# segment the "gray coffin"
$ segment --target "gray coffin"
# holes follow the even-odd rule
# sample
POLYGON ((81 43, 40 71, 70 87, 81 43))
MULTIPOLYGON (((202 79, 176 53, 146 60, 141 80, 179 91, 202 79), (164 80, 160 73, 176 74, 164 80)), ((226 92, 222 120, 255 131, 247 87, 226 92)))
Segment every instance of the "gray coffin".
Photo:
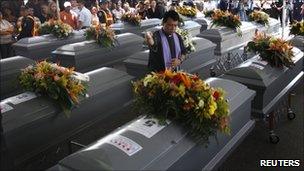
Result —
POLYGON ((81 42, 72 44, 65 45, 59 48, 53 52, 54 61, 59 61, 62 66, 69 67, 75 67, 76 71, 85 72, 90 71, 102 67, 110 67, 125 60, 128 56, 133 54, 142 50, 143 48, 142 44, 144 40, 143 38, 132 33, 117 34, 118 46, 114 48, 104 48, 97 44, 96 44, 94 40, 86 41, 81 42))
POLYGON ((245 85, 249 88, 256 91, 257 94, 253 102, 253 110, 254 114, 258 114, 257 117, 262 117, 272 111, 276 106, 276 105, 286 93, 290 91, 290 89, 299 82, 303 76, 304 72, 301 72, 303 65, 303 52, 296 48, 293 49, 295 56, 294 60, 295 64, 294 68, 289 69, 285 67, 281 68, 271 67, 270 64, 265 63, 257 56, 254 57, 248 60, 237 67, 229 71, 221 77, 223 78, 233 80, 241 83, 245 85))
POLYGON ((81 30, 77 31, 73 31, 73 33, 70 37, 62 39, 59 39, 50 34, 46 35, 20 39, 19 41, 13 44, 13 48, 15 51, 17 55, 21 55, 29 58, 35 60, 51 59, 51 55, 52 51, 63 45, 73 43, 80 42, 85 40, 84 31, 85 30, 81 30))
POLYGON ((254 26, 251 22, 242 22, 240 29, 242 36, 238 36, 238 35, 237 31, 226 27, 215 27, 211 29, 207 29, 197 36, 202 37, 207 39, 211 41, 217 45, 215 51, 214 50, 215 55, 219 55, 219 56, 223 55, 240 47, 244 46, 247 42, 251 40, 255 33, 256 28, 255 24, 254 26))
POLYGON ((260 31, 264 32, 268 34, 274 35, 278 35, 280 34, 279 30, 280 26, 280 21, 277 21, 279 20, 273 18, 269 18, 269 24, 268 26, 266 25, 259 24, 255 22, 251 22, 255 25, 256 25, 257 29, 260 31))
POLYGON ((293 46, 297 47, 298 48, 302 51, 304 52, 304 36, 296 36, 294 37, 290 40, 293 46))
POLYGON ((99 137, 104 135, 136 117, 133 113, 128 113, 132 99, 131 80, 134 78, 124 72, 109 68, 102 68, 86 73, 90 78, 88 93, 89 97, 81 100, 79 107, 73 109, 67 116, 62 110, 59 105, 49 98, 44 96, 33 97, 30 92, 26 92, 15 97, 8 98, 1 102, 1 106, 4 104, 11 106, 13 108, 2 113, 2 118, 3 134, 7 145, 7 149, 13 160, 16 167, 24 169, 45 169, 51 166, 42 166, 39 164, 47 164, 54 162, 54 158, 60 157, 55 162, 68 155, 68 141, 74 141, 79 142, 84 144, 88 144, 94 141, 99 137), (16 99, 22 99, 17 103, 16 99), (28 98, 20 98, 26 96, 28 98))
POLYGON ((20 85, 19 84, 18 78, 21 73, 21 69, 23 69, 30 65, 35 63, 36 62, 28 58, 21 56, 16 56, 14 57, 7 58, 5 59, 1 59, 1 85, 1 100, 2 100, 8 97, 21 93, 22 89, 20 85))
POLYGON ((133 33, 139 35, 141 35, 142 32, 147 29, 153 27, 160 25, 162 20, 157 18, 151 18, 153 19, 149 19, 141 20, 141 22, 140 26, 138 26, 132 25, 126 22, 116 23, 115 23, 111 25, 112 29, 117 33, 126 33, 128 32, 133 33))
POLYGON ((59 162, 60 163, 49 170, 203 170, 210 170, 217 167, 254 127, 254 121, 250 119, 251 102, 255 94, 255 92, 240 84, 232 81, 216 78, 211 78, 207 80, 212 86, 224 88, 227 92, 227 97, 229 101, 231 114, 231 136, 225 135, 221 133, 217 133, 218 143, 214 137, 210 137, 210 143, 207 148, 202 145, 197 144, 188 136, 186 131, 179 125, 173 122, 159 130, 157 124, 150 124, 154 121, 149 119, 145 121, 135 120, 126 125, 78 152, 67 157, 59 162), (125 148, 125 151, 120 149, 125 148))
MULTIPOLYGON (((185 21, 183 26, 180 28, 188 30, 189 33, 194 37, 200 34, 200 31, 201 25, 194 21, 185 21)), ((144 36, 146 32, 154 32, 161 29, 163 27, 161 26, 155 26, 157 27, 150 28, 143 31, 141 35, 144 36)))
MULTIPOLYGON (((202 78, 206 78, 209 77, 209 70, 216 61, 213 52, 215 48, 215 44, 214 44, 210 41, 206 39, 197 37, 194 37, 193 40, 196 44, 195 45, 196 51, 191 53, 187 59, 182 63, 181 68, 181 69, 190 73, 198 73, 202 78)), ((124 62, 128 73, 138 78, 142 77, 146 74, 148 73, 148 66, 149 50, 147 50, 135 54, 131 56, 127 59, 124 62)))

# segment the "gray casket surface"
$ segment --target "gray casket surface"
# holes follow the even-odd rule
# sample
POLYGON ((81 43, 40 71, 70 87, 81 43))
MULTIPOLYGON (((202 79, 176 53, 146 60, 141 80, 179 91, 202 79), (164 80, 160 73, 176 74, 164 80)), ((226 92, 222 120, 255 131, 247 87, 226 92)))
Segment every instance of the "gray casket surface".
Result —
POLYGON ((294 60, 295 64, 294 68, 289 69, 285 67, 281 68, 271 67, 267 62, 263 61, 257 56, 254 57, 241 64, 241 65, 229 71, 221 77, 223 78, 233 80, 241 83, 245 85, 249 88, 256 91, 257 94, 253 102, 253 112, 259 116, 263 117, 263 114, 267 114, 272 111, 281 98, 288 92, 289 92, 292 87, 299 82, 303 76, 303 72, 301 72, 303 65, 303 52, 296 48, 293 49, 295 56, 294 60))
POLYGON ((126 22, 120 23, 115 23, 111 25, 112 29, 117 33, 128 33, 126 32, 133 33, 139 35, 145 30, 149 28, 154 27, 158 25, 161 25, 161 21, 163 20, 156 18, 151 18, 153 19, 149 19, 141 20, 141 22, 140 26, 138 26, 132 25, 126 22))
MULTIPOLYGON (((181 68, 181 69, 190 73, 198 73, 202 78, 206 78, 209 77, 209 70, 216 61, 216 60, 213 53, 215 48, 215 44, 214 44, 210 41, 206 39, 197 37, 194 37, 193 40, 196 44, 195 45, 196 51, 191 53, 186 60, 182 63, 181 68)), ((143 77, 148 71, 148 66, 149 50, 147 50, 132 55, 126 60, 124 62, 128 73, 138 78, 143 77)))
POLYGON ((100 45, 96 44, 94 40, 86 41, 81 42, 72 44, 65 45, 59 48, 53 52, 54 60, 55 62, 59 61, 62 66, 69 67, 75 67, 76 71, 85 72, 93 70, 102 67, 112 66, 125 60, 128 56, 140 51, 143 49, 142 43, 145 40, 141 37, 132 33, 117 34, 118 46, 114 48, 102 48, 100 45))
POLYGON ((242 22, 242 27, 241 25, 240 30, 242 34, 242 36, 238 36, 238 35, 237 31, 226 27, 215 27, 211 29, 208 29, 202 32, 198 37, 202 37, 207 39, 211 41, 217 45, 215 51, 214 50, 215 55, 219 55, 220 56, 229 52, 230 51, 237 49, 242 46, 244 46, 247 42, 251 40, 255 33, 256 26, 249 22, 242 22))
MULTIPOLYGON (((183 27, 182 25, 181 29, 185 29, 189 31, 190 34, 194 37, 200 34, 200 31, 201 25, 194 21, 185 21, 183 27)), ((155 26, 157 27, 150 28, 143 31, 141 35, 144 36, 146 32, 154 32, 161 29, 163 27, 161 26, 155 26)))
POLYGON ((304 52, 304 36, 296 36, 292 38, 291 41, 292 45, 298 48, 304 52))
POLYGON ((268 33, 266 34, 276 35, 280 34, 279 30, 280 26, 280 21, 277 21, 279 20, 273 18, 269 18, 269 26, 255 23, 256 22, 252 22, 257 28, 260 31, 268 33))
POLYGON ((1 59, 1 96, 1 100, 19 93, 22 92, 22 88, 19 84, 18 78, 21 73, 21 69, 23 69, 30 65, 35 63, 36 62, 28 58, 21 56, 16 56, 14 57, 7 58, 5 59, 1 59))
POLYGON ((58 39, 52 35, 48 34, 48 35, 39 36, 28 38, 24 38, 13 44, 13 47, 17 55, 21 55, 29 58, 35 60, 51 59, 51 54, 54 50, 63 45, 73 43, 80 42, 85 40, 84 31, 85 30, 80 30, 78 31, 73 31, 73 35, 67 38, 63 39, 58 39))
POLYGON ((205 30, 210 29, 212 20, 211 19, 210 17, 205 17, 207 18, 200 18, 196 20, 195 21, 199 23, 200 25, 201 23, 201 32, 205 30))
POLYGON ((214 137, 210 137, 210 143, 207 148, 202 145, 197 144, 187 135, 187 131, 178 124, 173 122, 165 126, 158 126, 153 119, 139 118, 117 130, 80 151, 67 157, 59 162, 59 164, 51 169, 58 170, 58 169, 67 170, 208 170, 215 169, 218 165, 241 141, 251 130, 254 125, 254 121, 250 119, 251 101, 253 99, 255 92, 240 84, 232 81, 216 78, 211 78, 207 80, 212 86, 224 88, 227 92, 227 99, 229 100, 231 115, 231 135, 225 135, 217 132, 218 144, 214 137))
POLYGON ((89 97, 81 100, 79 107, 73 109, 68 115, 63 112, 61 108, 56 102, 45 96, 36 96, 32 93, 26 92, 17 96, 8 98, 1 102, 1 107, 5 106, 6 111, 1 111, 2 117, 3 133, 7 145, 8 151, 12 158, 16 167, 20 169, 46 169, 53 165, 58 161, 69 154, 68 145, 70 141, 74 141, 85 144, 89 144, 101 136, 105 135, 127 122, 137 117, 132 113, 128 113, 133 96, 131 86, 131 80, 134 78, 126 73, 112 68, 102 68, 86 73, 90 77, 88 93, 89 97), (47 165, 53 163, 52 165, 47 165))

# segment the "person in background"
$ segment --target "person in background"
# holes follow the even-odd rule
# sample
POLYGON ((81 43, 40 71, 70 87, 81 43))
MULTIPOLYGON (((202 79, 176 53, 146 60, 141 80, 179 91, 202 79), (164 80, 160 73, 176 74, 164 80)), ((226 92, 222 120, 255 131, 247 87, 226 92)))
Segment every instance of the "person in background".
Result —
POLYGON ((218 4, 218 8, 223 11, 227 11, 228 9, 228 0, 220 0, 220 3, 218 4))
POLYGON ((129 3, 127 2, 126 1, 123 5, 123 9, 125 10, 125 13, 129 13, 134 14, 135 12, 135 8, 130 7, 129 3))
POLYGON ((149 0, 146 0, 144 3, 144 7, 147 12, 150 7, 150 3, 149 0))
POLYGON ((159 4, 158 6, 155 0, 152 0, 150 4, 150 7, 147 12, 147 17, 150 18, 157 18, 162 19, 164 15, 164 13, 163 6, 162 8, 159 4))
POLYGON ((67 1, 67 2, 64 3, 64 10, 60 12, 60 18, 62 22, 67 24, 71 26, 73 29, 77 29, 77 14, 72 11, 71 10, 71 3, 67 1))
POLYGON ((240 16, 241 21, 247 21, 247 17, 245 9, 245 0, 240 0, 238 4, 238 8, 237 6, 239 16, 240 16))
POLYGON ((276 6, 277 14, 280 19, 281 25, 282 28, 283 23, 282 19, 283 21, 282 16, 283 18, 283 0, 278 0, 275 2, 276 6))
POLYGON ((35 21, 29 14, 29 8, 27 7, 25 7, 25 16, 23 17, 22 18, 20 25, 18 29, 19 31, 19 35, 17 37, 18 40, 23 39, 21 38, 32 37, 35 35, 35 21))
POLYGON ((84 0, 77 0, 79 10, 78 25, 78 29, 84 29, 90 27, 91 23, 92 15, 90 11, 91 10, 89 10, 84 6, 85 4, 84 0))
POLYGON ((38 29, 40 28, 41 24, 41 22, 38 17, 34 16, 34 11, 33 7, 29 7, 28 10, 28 14, 29 14, 28 16, 34 20, 34 29, 33 36, 38 36, 38 29))
POLYGON ((2 14, 0 10, 0 48, 1 58, 7 58, 11 56, 12 56, 12 50, 11 46, 13 42, 13 38, 12 36, 14 31, 14 27, 11 23, 4 19, 2 14))
POLYGON ((49 5, 49 13, 47 19, 47 20, 51 19, 54 20, 58 20, 59 18, 58 14, 59 8, 58 10, 57 6, 55 2, 50 2, 49 5))
POLYGON ((286 26, 288 22, 289 19, 289 23, 290 25, 294 22, 293 19, 293 11, 294 7, 293 0, 286 0, 286 7, 287 11, 286 9, 287 15, 289 17, 286 17, 286 26))
POLYGON ((4 14, 2 14, 4 19, 11 23, 15 23, 13 24, 15 25, 17 19, 13 13, 14 12, 10 9, 12 8, 5 8, 1 10, 4 12, 2 13, 4 14))
POLYGON ((149 57, 148 66, 149 70, 154 71, 163 71, 166 69, 177 70, 180 65, 185 58, 186 52, 182 39, 180 35, 176 33, 176 28, 178 27, 180 19, 177 12, 171 10, 164 14, 163 23, 162 22, 163 27, 159 30, 153 33, 147 32, 145 36, 145 39, 149 47, 149 57))
POLYGON ((139 1, 138 5, 137 6, 136 12, 135 13, 139 15, 140 15, 142 20, 146 19, 147 15, 147 10, 145 9, 144 2, 143 1, 139 1))
POLYGON ((294 3, 293 14, 293 19, 297 21, 301 21, 302 20, 301 9, 301 5, 304 4, 304 0, 294 0, 294 1, 293 5, 294 3))
POLYGON ((114 16, 110 10, 109 7, 110 4, 108 0, 104 0, 101 2, 100 9, 97 13, 98 19, 99 17, 99 22, 105 24, 107 25, 105 26, 109 26, 114 23, 114 16))
POLYGON ((100 23, 99 24, 99 19, 97 13, 98 12, 96 7, 94 5, 91 9, 92 17, 91 21, 91 25, 99 25, 100 23))
POLYGON ((121 2, 118 2, 115 9, 112 10, 112 12, 116 20, 121 20, 121 18, 125 12, 125 11, 121 6, 121 2))
POLYGON ((304 2, 301 7, 302 21, 304 18, 304 2))
POLYGON ((72 11, 77 14, 77 18, 78 17, 79 11, 77 0, 70 0, 71 6, 71 11, 72 11))
POLYGON ((41 9, 40 16, 37 17, 40 19, 41 23, 43 23, 47 21, 48 14, 49 12, 49 8, 47 3, 42 3, 40 7, 41 9))

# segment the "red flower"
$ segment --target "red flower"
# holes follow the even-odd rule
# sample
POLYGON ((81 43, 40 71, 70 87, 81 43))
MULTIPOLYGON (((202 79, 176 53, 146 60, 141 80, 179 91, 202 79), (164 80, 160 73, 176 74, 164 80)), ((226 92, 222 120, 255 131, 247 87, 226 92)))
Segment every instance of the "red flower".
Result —
POLYGON ((221 94, 217 91, 216 90, 213 94, 214 99, 217 100, 218 100, 218 99, 220 95, 221 94))
POLYGON ((175 84, 179 84, 181 81, 181 77, 178 75, 174 75, 172 79, 169 81, 175 84))

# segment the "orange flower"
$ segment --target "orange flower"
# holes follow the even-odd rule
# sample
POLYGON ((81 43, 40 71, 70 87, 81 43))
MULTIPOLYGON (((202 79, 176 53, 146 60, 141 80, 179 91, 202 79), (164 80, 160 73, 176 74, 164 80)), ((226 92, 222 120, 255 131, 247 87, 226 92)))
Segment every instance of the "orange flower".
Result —
POLYGON ((184 84, 186 88, 190 88, 191 86, 191 81, 189 77, 187 75, 179 73, 178 75, 179 75, 184 84))

